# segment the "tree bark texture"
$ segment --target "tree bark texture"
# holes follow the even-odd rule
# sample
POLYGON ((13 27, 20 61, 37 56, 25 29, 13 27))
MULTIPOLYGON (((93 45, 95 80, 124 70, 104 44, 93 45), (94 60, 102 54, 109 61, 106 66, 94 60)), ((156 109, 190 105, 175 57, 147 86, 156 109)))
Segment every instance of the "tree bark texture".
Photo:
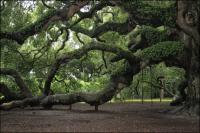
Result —
POLYGON ((187 85, 187 91, 186 89, 187 94, 185 103, 185 107, 191 112, 193 112, 199 114, 199 102, 200 94, 199 96, 200 84, 199 86, 200 80, 199 82, 200 74, 200 68, 199 61, 200 57, 199 52, 200 41, 199 30, 199 23, 200 25, 199 18, 199 1, 195 0, 194 1, 190 1, 178 0, 177 3, 177 23, 182 33, 181 32, 180 37, 181 39, 184 44, 184 50, 186 58, 185 59, 185 65, 187 85))

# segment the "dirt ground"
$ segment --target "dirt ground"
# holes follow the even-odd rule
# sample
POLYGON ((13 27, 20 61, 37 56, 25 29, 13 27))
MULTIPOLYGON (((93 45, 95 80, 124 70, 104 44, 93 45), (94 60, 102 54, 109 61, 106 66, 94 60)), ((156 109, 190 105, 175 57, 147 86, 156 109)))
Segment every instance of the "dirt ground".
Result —
POLYGON ((1 111, 1 132, 59 132, 199 132, 199 118, 180 115, 167 114, 162 111, 174 108, 169 106, 168 103, 155 103, 152 105, 149 103, 140 104, 142 103, 108 103, 103 105, 99 106, 99 111, 97 112, 94 111, 94 107, 92 107, 86 104, 77 104, 73 105, 72 110, 68 110, 69 106, 54 106, 52 110, 45 110, 39 107, 35 108, 18 109, 14 109, 9 111, 1 111))

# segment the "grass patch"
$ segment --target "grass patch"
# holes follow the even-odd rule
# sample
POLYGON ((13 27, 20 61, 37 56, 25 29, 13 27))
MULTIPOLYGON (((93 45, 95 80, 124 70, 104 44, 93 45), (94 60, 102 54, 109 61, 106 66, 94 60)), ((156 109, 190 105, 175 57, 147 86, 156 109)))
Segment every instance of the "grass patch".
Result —
MULTIPOLYGON (((120 100, 122 101, 118 100, 114 100, 116 101, 112 100, 111 103, 124 102, 130 103, 133 102, 133 103, 136 102, 142 102, 142 101, 142 99, 128 99, 124 100, 120 100)), ((152 102, 150 101, 155 102, 160 102, 160 99, 158 98, 153 98, 155 99, 150 100, 152 99, 144 99, 143 101, 146 102, 152 102)), ((170 98, 166 98, 162 99, 162 102, 170 102, 174 99, 170 98)))

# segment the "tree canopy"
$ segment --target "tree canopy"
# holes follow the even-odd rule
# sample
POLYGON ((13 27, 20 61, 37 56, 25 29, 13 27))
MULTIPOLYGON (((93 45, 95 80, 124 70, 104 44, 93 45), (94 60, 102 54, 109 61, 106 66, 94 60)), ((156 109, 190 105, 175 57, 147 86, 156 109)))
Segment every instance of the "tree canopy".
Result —
MULTIPOLYGON (((180 90, 180 96, 181 101, 187 100, 184 96, 186 86, 191 89, 190 84, 200 81, 194 77, 191 80, 189 64, 192 56, 195 61, 199 54, 199 30, 199 20, 196 20, 199 14, 199 2, 195 1, 191 5, 187 7, 187 2, 169 1, 139 1, 135 0, 131 1, 86 1, 59 1, 53 0, 49 1, 41 0, 32 1, 8 0, 1 0, 1 29, 0 33, 1 49, 1 67, 0 71, 1 77, 1 109, 8 109, 30 105, 41 105, 45 107, 50 107, 56 104, 72 104, 78 102, 85 102, 91 105, 97 106, 109 101, 125 87, 127 91, 123 90, 122 93, 128 97, 139 95, 137 88, 143 84, 148 91, 150 87, 159 88, 158 77, 163 76, 166 78, 168 95, 173 96, 180 90), (187 10, 185 18, 188 27, 185 28, 181 22, 181 18, 179 14, 181 10, 187 10), (189 52, 188 46, 195 45, 194 51, 189 52), (187 80, 188 84, 180 89, 180 87, 187 80)), ((195 83, 196 89, 192 92, 188 91, 187 96, 195 94, 195 98, 199 100, 199 89, 195 83)), ((198 68, 199 64, 192 67, 199 72, 198 68)))

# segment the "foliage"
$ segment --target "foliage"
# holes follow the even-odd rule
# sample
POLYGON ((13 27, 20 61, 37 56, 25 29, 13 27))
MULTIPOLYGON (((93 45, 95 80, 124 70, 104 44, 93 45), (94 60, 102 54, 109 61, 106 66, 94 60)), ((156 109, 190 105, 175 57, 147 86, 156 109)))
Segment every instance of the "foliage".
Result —
POLYGON ((163 42, 160 42, 154 45, 143 50, 139 53, 139 56, 144 58, 146 59, 157 60, 155 61, 160 60, 163 58, 167 58, 173 56, 175 56, 181 53, 182 51, 183 53, 183 44, 179 42, 173 41, 167 41, 163 42))
POLYGON ((145 42, 143 43, 147 43, 151 45, 155 44, 159 42, 170 40, 169 36, 167 36, 167 30, 159 31, 161 30, 148 26, 142 26, 141 31, 141 37, 144 38, 145 42))
MULTIPOLYGON (((174 19, 175 15, 174 10, 175 10, 173 1, 138 1, 134 0, 121 3, 122 8, 117 6, 114 7, 106 6, 100 10, 94 13, 92 17, 83 19, 73 27, 86 30, 92 31, 106 23, 124 23, 135 15, 135 17, 140 16, 147 16, 151 21, 142 20, 143 24, 138 24, 135 29, 130 28, 132 31, 125 35, 121 35, 117 32, 111 31, 107 31, 97 39, 100 39, 109 45, 114 45, 128 51, 128 45, 132 39, 136 42, 140 42, 140 45, 148 44, 153 46, 144 49, 141 51, 139 50, 134 54, 145 59, 160 60, 171 56, 175 56, 182 52, 183 46, 180 42, 172 41, 167 35, 167 30, 166 25, 172 27, 175 25, 174 19), (161 18, 162 23, 156 21, 161 18)), ((26 40, 22 46, 17 45, 16 42, 4 39, 0 39, 1 47, 1 67, 12 68, 18 71, 22 76, 34 95, 37 95, 41 93, 44 86, 44 83, 51 66, 55 61, 59 57, 67 52, 72 51, 88 44, 94 39, 86 34, 78 33, 69 29, 69 25, 77 21, 81 17, 76 13, 68 22, 62 21, 56 22, 51 25, 44 31, 30 37, 26 40), (63 32, 60 31, 64 28, 63 32)), ((77 91, 92 92, 101 90, 109 80, 111 73, 116 75, 122 70, 126 70, 128 63, 124 59, 113 63, 109 61, 115 56, 114 54, 101 51, 93 51, 88 53, 79 60, 73 60, 67 65, 62 65, 52 83, 52 90, 56 93, 68 93, 77 91)), ((47 21, 49 16, 55 13, 55 10, 62 8, 64 4, 60 1, 46 1, 50 6, 56 9, 49 9, 44 6, 40 0, 34 1, 13 1, 5 1, 5 9, 1 13, 1 31, 14 31, 25 30, 28 26, 30 29, 33 25, 38 24, 37 28, 42 30, 42 21, 47 21)), ((121 94, 126 98, 134 98, 138 95, 141 96, 141 87, 143 86, 145 92, 145 96, 149 97, 150 84, 140 81, 144 79, 145 80, 150 81, 149 69, 146 68, 142 79, 141 76, 141 72, 134 76, 134 79, 131 86, 122 91, 121 94), (137 80, 140 80, 139 87, 139 92, 136 91, 137 80)), ((177 86, 178 81, 181 81, 183 72, 179 72, 178 68, 168 68, 164 66, 157 65, 152 68, 154 74, 153 81, 156 85, 156 77, 162 74, 166 76, 168 89, 177 86), (178 79, 173 79, 173 77, 178 77, 178 79)), ((12 91, 19 92, 17 85, 13 82, 12 78, 5 76, 1 76, 1 81, 6 83, 12 91)), ((157 95, 158 91, 154 93, 157 95)))
MULTIPOLYGON (((158 65, 154 65, 150 67, 147 67, 142 71, 136 75, 134 75, 133 80, 131 85, 120 92, 121 96, 121 98, 125 100, 125 99, 140 98, 142 97, 142 90, 144 94, 144 98, 151 98, 151 94, 152 94, 152 98, 156 98, 159 97, 159 84, 157 80, 158 77, 160 76, 164 76, 165 78, 165 88, 171 92, 171 93, 176 94, 178 93, 178 86, 184 79, 184 75, 185 73, 183 69, 174 67, 165 67, 167 66, 163 63, 159 63, 158 65), (153 85, 151 84, 152 82, 153 84, 153 85), (142 75, 143 72, 143 77, 142 75), (139 85, 138 83, 139 81, 139 85)), ((165 91, 165 97, 172 97, 172 96, 165 91)))
POLYGON ((135 0, 133 1, 129 1, 120 3, 123 5, 124 9, 131 13, 132 14, 136 14, 136 18, 138 14, 138 16, 143 16, 147 17, 147 19, 145 18, 143 18, 145 25, 155 26, 160 26, 161 23, 164 22, 164 25, 172 27, 175 27, 175 1, 142 1, 135 0), (151 20, 150 22, 148 21, 148 17, 150 16, 151 20))

